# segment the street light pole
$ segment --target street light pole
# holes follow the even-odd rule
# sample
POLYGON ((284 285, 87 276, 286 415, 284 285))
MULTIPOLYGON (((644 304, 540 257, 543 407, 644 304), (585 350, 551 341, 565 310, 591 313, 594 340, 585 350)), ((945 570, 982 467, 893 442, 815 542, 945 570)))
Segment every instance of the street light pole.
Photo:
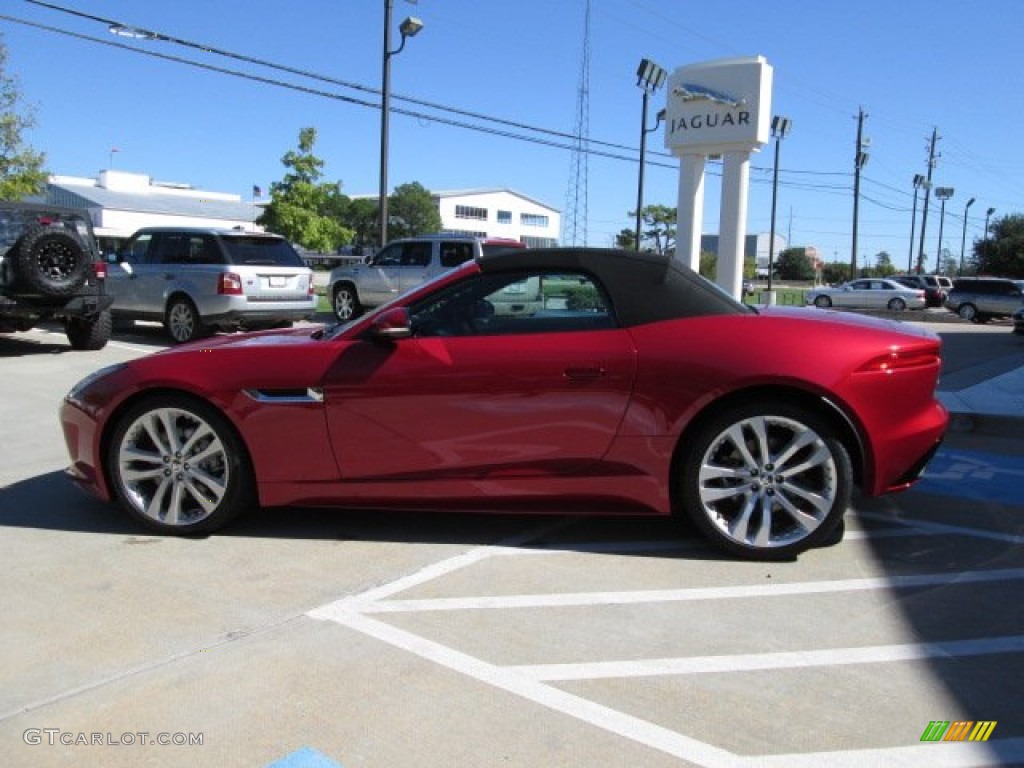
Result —
POLYGON ((771 133, 775 140, 771 214, 767 292, 767 300, 769 304, 773 303, 772 281, 773 277, 776 222, 778 176, 781 140, 787 135, 791 127, 791 119, 777 115, 772 118, 771 133))
POLYGON ((380 248, 387 244, 388 214, 388 199, 387 195, 388 183, 389 120, 390 112, 390 59, 404 48, 407 38, 415 36, 423 27, 422 21, 414 17, 407 17, 400 26, 401 42, 397 49, 391 51, 391 24, 393 0, 385 0, 385 12, 382 61, 382 88, 380 148, 379 199, 380 248))
POLYGON ((941 201, 940 210, 940 225, 937 248, 936 261, 936 274, 941 273, 942 238, 944 225, 944 212, 945 202, 953 196, 954 192, 954 188, 944 187, 936 187, 934 193, 935 197, 941 201))
POLYGON ((910 247, 909 251, 907 273, 909 274, 913 272, 913 261, 914 241, 918 192, 921 187, 925 184, 925 176, 916 173, 913 178, 914 195, 913 199, 912 216, 910 239, 910 247))
POLYGON ((984 240, 986 248, 986 256, 988 256, 987 249, 988 244, 989 240, 989 220, 991 216, 996 210, 994 207, 989 207, 986 212, 985 225, 984 240))
POLYGON ((962 237, 960 260, 958 276, 963 276, 964 266, 964 261, 966 237, 966 230, 969 208, 975 203, 975 198, 971 197, 965 205, 963 222, 962 237))
POLYGON ((656 125, 649 131, 647 126, 648 103, 650 94, 662 86, 667 76, 667 72, 660 66, 648 59, 643 58, 637 70, 637 84, 642 90, 642 110, 641 133, 637 201, 635 221, 635 251, 641 251, 643 194, 644 186, 646 143, 647 134, 656 130, 665 114, 665 109, 658 112, 656 125))

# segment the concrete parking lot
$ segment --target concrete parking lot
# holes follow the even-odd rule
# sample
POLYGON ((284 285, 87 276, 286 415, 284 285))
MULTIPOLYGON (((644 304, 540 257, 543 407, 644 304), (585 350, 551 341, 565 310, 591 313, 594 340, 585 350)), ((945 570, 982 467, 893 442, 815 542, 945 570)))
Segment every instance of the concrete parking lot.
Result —
MULTIPOLYGON (((665 520, 401 514, 300 510, 252 512, 223 534, 185 540, 152 536, 114 508, 81 494, 62 476, 65 454, 55 409, 71 384, 102 365, 150 353, 166 344, 157 328, 142 328, 96 353, 71 353, 61 335, 38 331, 0 339, 0 413, 4 433, 0 480, 0 600, 0 764, 15 766, 452 766, 1000 765, 1024 763, 1024 615, 1019 608, 1024 572, 1024 441, 1019 436, 955 431, 914 491, 877 500, 854 499, 842 542, 781 564, 739 562, 722 557, 689 529, 665 520), (921 741, 932 723, 994 723, 987 741, 921 741)), ((975 369, 1020 366, 1007 326, 950 326, 946 372, 958 387, 972 385, 975 369)))

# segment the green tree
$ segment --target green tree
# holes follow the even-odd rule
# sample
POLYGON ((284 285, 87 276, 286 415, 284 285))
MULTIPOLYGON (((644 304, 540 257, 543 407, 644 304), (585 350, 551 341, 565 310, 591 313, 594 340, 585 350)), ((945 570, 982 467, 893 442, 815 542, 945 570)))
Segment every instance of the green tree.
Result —
POLYGON ((779 255, 775 265, 780 278, 784 280, 813 280, 815 276, 813 264, 806 254, 806 249, 802 247, 794 247, 783 250, 779 255))
POLYGON ((394 194, 389 196, 388 227, 389 235, 394 238, 410 237, 439 231, 442 226, 439 210, 430 192, 418 182, 412 182, 396 187, 394 194))
MULTIPOLYGON (((662 254, 672 251, 675 246, 677 209, 662 205, 647 205, 641 211, 641 241, 639 250, 653 251, 662 254)), ((636 213, 635 209, 629 212, 629 216, 635 219, 636 213)), ((623 230, 617 238, 622 238, 628 230, 623 230)), ((631 233, 630 240, 635 242, 635 236, 631 233)))
POLYGON ((825 283, 834 285, 846 282, 850 280, 850 264, 847 262, 831 262, 823 265, 822 270, 822 279, 825 283))
POLYGON ((614 239, 614 247, 631 251, 636 250, 636 234, 634 229, 621 229, 614 239))
POLYGON ((875 256, 876 263, 874 272, 876 276, 885 278, 897 273, 897 270, 893 263, 890 255, 885 251, 881 251, 875 256))
POLYGON ((378 222, 379 206, 375 197, 373 198, 359 198, 351 200, 344 223, 354 232, 353 243, 357 245, 368 246, 377 245, 379 238, 379 227, 378 222))
POLYGON ((974 256, 973 260, 976 273, 1015 278, 1024 278, 1024 214, 1011 214, 994 221, 991 226, 989 238, 974 242, 974 256))
POLYGON ((324 161, 312 153, 316 140, 316 128, 307 127, 300 130, 297 150, 289 150, 282 158, 282 163, 287 170, 282 180, 271 184, 271 200, 257 221, 270 231, 279 234, 308 249, 323 252, 331 252, 351 242, 354 232, 342 223, 347 216, 351 201, 341 193, 341 182, 320 182, 324 161))
POLYGON ((701 251, 699 261, 699 274, 709 280, 714 281, 717 270, 717 254, 710 251, 701 251))
POLYGON ((0 37, 0 200, 17 200, 40 193, 45 185, 48 174, 44 167, 45 155, 35 151, 23 141, 23 132, 36 124, 32 108, 21 106, 21 92, 17 79, 6 74, 7 49, 0 37))

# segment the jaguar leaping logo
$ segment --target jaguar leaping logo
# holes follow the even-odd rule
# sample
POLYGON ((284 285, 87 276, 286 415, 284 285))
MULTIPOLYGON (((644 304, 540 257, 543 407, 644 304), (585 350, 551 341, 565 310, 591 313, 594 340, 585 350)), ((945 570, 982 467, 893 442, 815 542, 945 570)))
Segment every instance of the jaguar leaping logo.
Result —
POLYGON ((746 98, 736 98, 732 96, 706 87, 698 84, 688 83, 680 83, 673 89, 673 93, 685 102, 705 100, 718 104, 722 104, 731 107, 739 107, 746 104, 746 98))

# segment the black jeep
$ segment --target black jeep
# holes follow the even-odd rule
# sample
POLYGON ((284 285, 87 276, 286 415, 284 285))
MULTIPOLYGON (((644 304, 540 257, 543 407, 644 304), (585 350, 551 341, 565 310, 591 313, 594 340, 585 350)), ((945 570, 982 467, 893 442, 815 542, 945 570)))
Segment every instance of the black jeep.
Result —
POLYGON ((0 334, 28 330, 40 322, 50 320, 63 321, 69 342, 75 350, 93 350, 103 348, 110 336, 113 321, 109 310, 114 299, 105 292, 106 265, 100 260, 87 211, 40 204, 0 201, 0 334))

